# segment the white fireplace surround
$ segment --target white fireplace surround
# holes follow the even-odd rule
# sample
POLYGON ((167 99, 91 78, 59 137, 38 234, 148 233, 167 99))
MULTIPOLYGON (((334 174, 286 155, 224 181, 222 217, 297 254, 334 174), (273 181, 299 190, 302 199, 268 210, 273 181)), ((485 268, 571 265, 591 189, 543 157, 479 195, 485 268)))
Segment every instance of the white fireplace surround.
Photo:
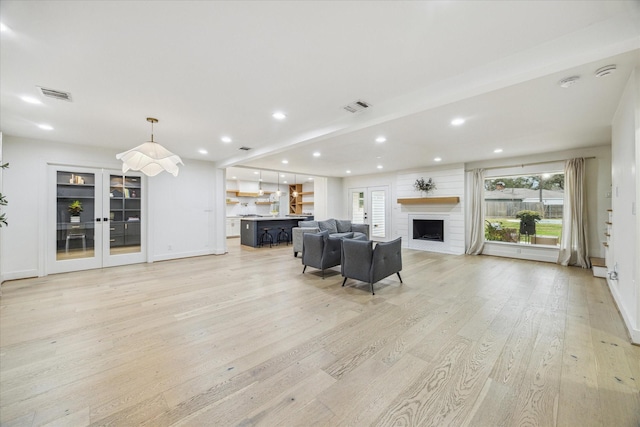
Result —
POLYGON ((450 219, 448 214, 408 214, 408 247, 412 249, 444 253, 451 253, 451 245, 450 247, 451 238, 449 221, 450 219), (413 238, 413 220, 443 220, 443 226, 444 242, 426 240, 413 238))

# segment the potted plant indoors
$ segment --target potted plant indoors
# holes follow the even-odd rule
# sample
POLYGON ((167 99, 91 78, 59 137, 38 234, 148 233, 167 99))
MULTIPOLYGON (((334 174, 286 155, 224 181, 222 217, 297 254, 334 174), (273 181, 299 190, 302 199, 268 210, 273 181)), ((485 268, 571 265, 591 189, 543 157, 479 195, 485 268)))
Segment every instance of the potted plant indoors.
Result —
POLYGON ((425 182, 424 178, 421 178, 416 180, 414 184, 414 188, 418 191, 419 191, 425 195, 436 189, 436 185, 434 181, 430 178, 426 181, 425 182))
POLYGON ((79 200, 75 200, 68 206, 68 210, 71 215, 70 220, 73 223, 80 222, 80 214, 83 210, 82 204, 79 200))
POLYGON ((516 218, 520 220, 520 234, 531 235, 536 235, 536 222, 540 220, 541 216, 539 212, 535 211, 527 210, 523 210, 516 213, 516 218))

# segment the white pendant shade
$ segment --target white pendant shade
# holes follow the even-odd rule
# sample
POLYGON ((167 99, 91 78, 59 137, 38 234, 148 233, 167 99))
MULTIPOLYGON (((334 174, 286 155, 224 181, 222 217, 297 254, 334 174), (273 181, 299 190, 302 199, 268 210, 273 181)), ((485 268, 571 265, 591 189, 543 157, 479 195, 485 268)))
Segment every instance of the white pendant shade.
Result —
POLYGON ((159 121, 154 118, 147 118, 147 121, 151 123, 152 128, 151 141, 146 142, 132 149, 116 155, 116 158, 123 161, 122 171, 125 173, 130 170, 139 171, 148 176, 155 176, 164 170, 176 177, 179 171, 178 164, 184 164, 179 156, 174 154, 159 144, 153 141, 153 124, 159 121))
POLYGON ((177 176, 179 171, 178 164, 184 164, 179 156, 172 153, 156 142, 146 142, 132 149, 116 155, 116 158, 123 161, 123 165, 122 169, 123 173, 129 170, 140 171, 148 176, 154 176, 163 171, 167 171, 174 176, 177 176))

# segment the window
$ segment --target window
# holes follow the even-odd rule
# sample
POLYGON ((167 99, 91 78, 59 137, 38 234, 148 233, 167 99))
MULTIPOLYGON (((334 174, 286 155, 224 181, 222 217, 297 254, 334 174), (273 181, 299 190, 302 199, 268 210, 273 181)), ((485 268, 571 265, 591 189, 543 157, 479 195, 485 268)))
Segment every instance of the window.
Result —
POLYGON ((493 177, 485 179, 485 240, 524 244, 533 244, 558 246, 561 238, 564 194, 564 173, 553 172, 534 175, 528 175, 493 177))

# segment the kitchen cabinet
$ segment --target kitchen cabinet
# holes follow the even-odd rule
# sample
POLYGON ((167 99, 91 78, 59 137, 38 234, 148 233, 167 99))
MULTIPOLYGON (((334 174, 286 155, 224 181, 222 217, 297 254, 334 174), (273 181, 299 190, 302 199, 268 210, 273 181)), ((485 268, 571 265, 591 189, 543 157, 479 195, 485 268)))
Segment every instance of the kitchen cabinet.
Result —
POLYGON ((239 237, 240 235, 240 218, 236 217, 227 217, 226 222, 226 236, 229 237, 239 237))

